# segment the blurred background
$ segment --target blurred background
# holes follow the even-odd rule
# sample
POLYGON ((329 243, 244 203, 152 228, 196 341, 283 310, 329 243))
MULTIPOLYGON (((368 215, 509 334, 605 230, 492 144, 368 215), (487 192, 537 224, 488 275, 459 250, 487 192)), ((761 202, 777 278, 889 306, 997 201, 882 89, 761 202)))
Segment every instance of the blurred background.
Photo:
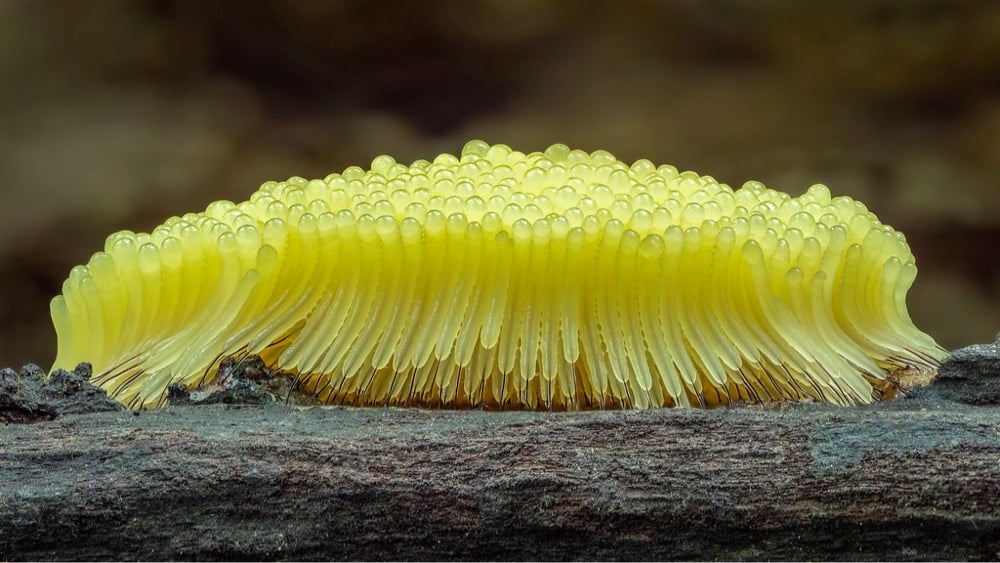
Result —
POLYGON ((56 346, 47 306, 73 265, 84 263, 115 229, 149 230, 170 215, 203 210, 213 199, 245 200, 264 180, 321 176, 388 152, 404 162, 459 150, 470 137, 532 151, 559 141, 585 150, 606 149, 627 162, 642 157, 711 175, 736 187, 751 178, 796 195, 815 182, 864 201, 881 219, 906 233, 921 271, 908 299, 915 322, 949 348, 991 340, 1000 329, 1000 3, 991 1, 853 0, 834 2, 703 0, 600 2, 595 0, 247 1, 145 0, 0 0, 0 365, 51 364, 56 346))

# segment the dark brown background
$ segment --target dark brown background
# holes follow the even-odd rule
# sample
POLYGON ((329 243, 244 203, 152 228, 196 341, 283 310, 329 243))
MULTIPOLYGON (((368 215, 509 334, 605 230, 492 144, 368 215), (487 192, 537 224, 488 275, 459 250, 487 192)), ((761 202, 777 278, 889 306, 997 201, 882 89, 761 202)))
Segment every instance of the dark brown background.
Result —
POLYGON ((750 178, 797 195, 817 181, 866 202, 884 221, 907 233, 921 272, 908 300, 916 322, 948 348, 991 339, 1000 328, 1000 221, 1000 2, 898 0, 817 2, 747 0, 647 2, 497 0, 372 2, 136 0, 93 1, 11 0, 0 2, 0 365, 52 361, 55 343, 46 306, 73 264, 84 263, 114 229, 148 230, 172 214, 201 210, 214 199, 244 200, 263 180, 320 176, 389 152, 403 162, 459 150, 469 137, 506 143, 528 152, 558 141, 589 150, 605 148, 627 162, 642 157, 709 174, 735 186, 750 178))

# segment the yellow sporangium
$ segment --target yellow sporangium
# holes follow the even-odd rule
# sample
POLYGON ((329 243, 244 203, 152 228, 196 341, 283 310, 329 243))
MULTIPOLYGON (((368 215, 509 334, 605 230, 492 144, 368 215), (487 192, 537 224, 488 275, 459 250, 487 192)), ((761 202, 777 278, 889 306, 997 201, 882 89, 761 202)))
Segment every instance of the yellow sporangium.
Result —
POLYGON ((797 199, 752 181, 735 191, 711 178, 640 160, 629 166, 603 150, 588 153, 558 144, 530 154, 471 140, 458 157, 448 154, 407 166, 380 155, 368 171, 355 166, 323 179, 267 182, 244 203, 214 202, 204 212, 171 218, 150 233, 117 232, 86 266, 75 267, 50 306, 59 344, 55 368, 91 361, 97 383, 132 409, 162 406, 169 383, 197 386, 227 357, 258 353, 269 367, 297 374, 305 388, 326 403, 548 409, 703 406, 777 400, 817 400, 846 405, 871 402, 896 371, 934 372, 945 351, 911 323, 904 299, 917 271, 903 235, 883 224, 861 203, 816 185, 797 199))

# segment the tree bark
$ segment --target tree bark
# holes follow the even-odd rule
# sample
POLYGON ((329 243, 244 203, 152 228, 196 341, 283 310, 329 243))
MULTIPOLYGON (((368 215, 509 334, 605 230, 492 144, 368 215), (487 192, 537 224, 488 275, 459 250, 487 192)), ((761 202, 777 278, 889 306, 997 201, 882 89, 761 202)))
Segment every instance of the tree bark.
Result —
POLYGON ((739 409, 550 413, 226 406, 174 407, 138 415, 115 413, 74 415, 32 425, 6 425, 0 432, 0 554, 2 559, 713 559, 997 559, 1000 552, 1000 410, 936 400, 907 399, 869 407, 844 409, 819 405, 739 409))

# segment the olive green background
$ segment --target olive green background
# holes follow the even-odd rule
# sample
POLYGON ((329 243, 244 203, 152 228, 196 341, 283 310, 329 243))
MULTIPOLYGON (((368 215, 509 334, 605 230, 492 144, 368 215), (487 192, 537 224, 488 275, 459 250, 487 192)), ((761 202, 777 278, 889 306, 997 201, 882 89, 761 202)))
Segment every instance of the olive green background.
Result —
POLYGON ((0 7, 0 366, 32 361, 48 366, 56 347, 47 307, 73 264, 84 263, 115 229, 149 230, 170 215, 202 210, 213 199, 245 200, 263 180, 319 176, 389 153, 406 162, 460 149, 470 137, 505 143, 528 152, 559 141, 584 150, 607 149, 626 162, 642 157, 709 174, 736 187, 750 178, 797 195, 813 183, 826 183, 835 194, 862 198, 881 219, 906 233, 921 270, 908 302, 915 322, 949 348, 990 340, 1000 327, 1000 3, 964 1, 715 1, 629 2, 500 0, 371 2, 136 0, 4 0, 0 7))

